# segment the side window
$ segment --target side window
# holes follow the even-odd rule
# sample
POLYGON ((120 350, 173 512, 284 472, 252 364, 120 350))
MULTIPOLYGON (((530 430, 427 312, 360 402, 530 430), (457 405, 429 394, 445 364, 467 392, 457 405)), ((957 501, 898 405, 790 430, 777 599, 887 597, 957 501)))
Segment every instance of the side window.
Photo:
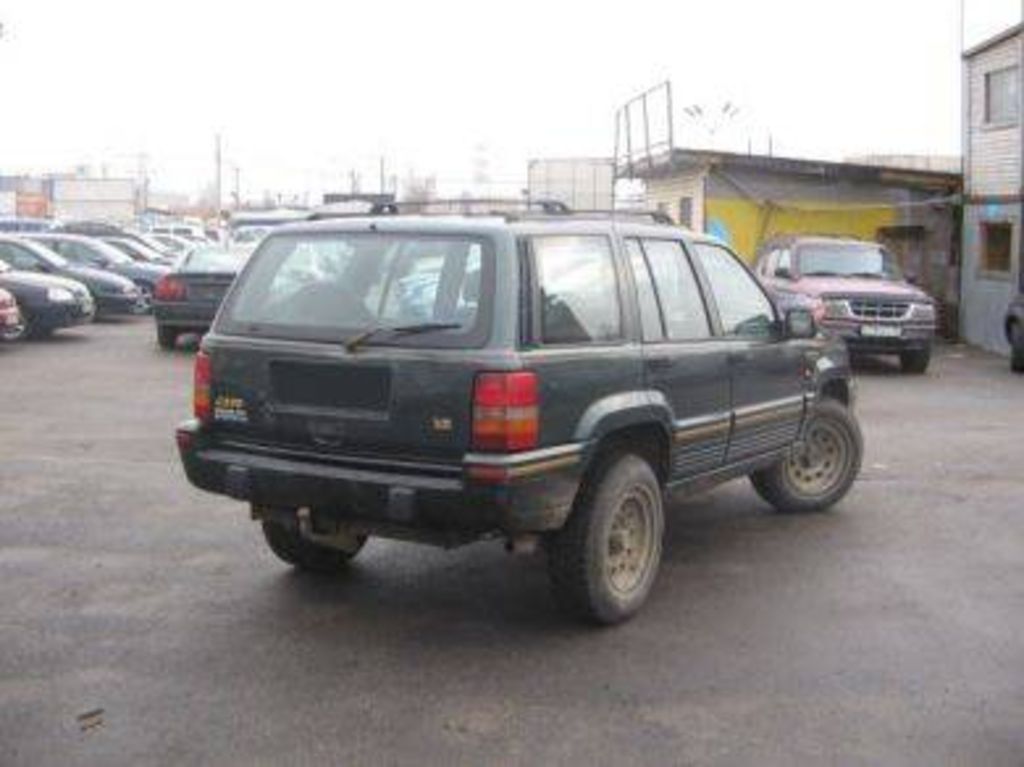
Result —
POLYGON ((695 247, 697 257, 706 275, 717 305, 725 335, 763 339, 771 336, 775 315, 771 303, 757 283, 732 253, 717 245, 698 243, 695 247))
POLYGON ((621 338, 621 316, 616 275, 610 241, 604 236, 543 236, 532 239, 540 297, 541 339, 543 343, 556 344, 607 342, 621 338))
POLYGON ((642 245, 653 276, 657 296, 662 310, 667 336, 673 340, 692 340, 710 337, 710 328, 704 303, 692 268, 680 242, 671 240, 644 239, 642 245))
POLYGON ((656 342, 664 339, 664 332, 659 305, 648 263, 645 257, 639 241, 635 239, 626 239, 626 249, 637 290, 637 295, 642 327, 642 334, 644 342, 656 342))
POLYGON ((0 256, 12 269, 19 270, 35 270, 37 267, 37 260, 29 253, 22 248, 9 243, 0 243, 0 256))

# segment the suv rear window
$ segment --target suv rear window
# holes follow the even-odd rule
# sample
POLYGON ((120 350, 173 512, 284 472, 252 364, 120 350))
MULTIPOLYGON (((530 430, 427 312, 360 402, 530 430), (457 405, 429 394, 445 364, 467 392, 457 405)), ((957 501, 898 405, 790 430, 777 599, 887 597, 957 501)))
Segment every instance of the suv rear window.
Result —
POLYGON ((347 232, 324 234, 282 234, 269 236, 253 256, 253 261, 231 296, 220 327, 224 332, 340 342, 376 328, 365 344, 445 347, 482 345, 486 331, 482 295, 488 294, 493 278, 493 257, 489 245, 483 240, 453 236, 347 232))

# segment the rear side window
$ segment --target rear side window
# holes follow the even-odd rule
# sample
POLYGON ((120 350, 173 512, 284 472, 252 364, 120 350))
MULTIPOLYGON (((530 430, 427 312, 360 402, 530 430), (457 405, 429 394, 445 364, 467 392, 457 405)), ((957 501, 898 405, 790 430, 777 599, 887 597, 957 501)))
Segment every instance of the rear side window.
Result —
POLYGON ((639 240, 633 239, 626 239, 626 248, 632 272, 636 286, 644 342, 654 342, 663 340, 665 336, 661 318, 661 313, 649 267, 639 240))
POLYGON ((601 236, 543 236, 532 239, 539 291, 541 339, 544 344, 582 344, 608 342, 622 339, 622 327, 617 278, 609 238, 601 236))
POLYGON ((485 312, 482 291, 493 283, 493 251, 486 241, 455 236, 342 232, 338 233, 272 235, 263 242, 230 298, 220 327, 228 332, 340 342, 371 330, 364 344, 452 347, 483 344, 485 312))
POLYGON ((642 243, 644 252, 649 263, 662 312, 668 339, 681 341, 702 339, 710 337, 710 328, 703 299, 689 260, 679 241, 644 239, 642 243))
POLYGON ((696 243, 695 250, 697 257, 706 275, 717 306, 725 335, 743 337, 762 338, 771 337, 775 316, 771 303, 756 281, 731 253, 722 247, 705 243, 696 243))

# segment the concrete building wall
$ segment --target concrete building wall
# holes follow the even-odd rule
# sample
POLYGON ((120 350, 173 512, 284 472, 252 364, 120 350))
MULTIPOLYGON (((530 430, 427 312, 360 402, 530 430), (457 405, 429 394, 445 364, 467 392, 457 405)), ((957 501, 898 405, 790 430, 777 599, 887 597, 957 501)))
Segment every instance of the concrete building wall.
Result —
POLYGON ((966 206, 964 210, 963 239, 961 334, 967 341, 993 351, 1006 354, 1010 351, 1004 333, 1005 310, 1021 285, 1021 265, 1019 260, 1021 228, 1021 203, 986 203, 966 206), (1001 275, 985 272, 981 264, 982 243, 982 226, 983 222, 1010 222, 1013 227, 1011 251, 1013 264, 1010 273, 1001 275))
POLYGON ((668 214, 678 223, 682 223, 680 206, 683 199, 691 199, 691 217, 690 228, 696 231, 705 231, 705 181, 707 174, 706 169, 692 169, 679 172, 668 177, 647 179, 646 184, 646 195, 648 207, 660 210, 668 214))
POLYGON ((614 164, 610 158, 561 158, 531 160, 528 165, 528 190, 531 199, 561 201, 574 210, 611 210, 614 205, 614 164))
MULTIPOLYGON (((986 123, 985 92, 986 74, 1010 67, 1019 67, 1022 38, 1018 33, 978 52, 965 61, 964 136, 966 201, 963 212, 960 328, 962 337, 969 342, 999 353, 1009 353, 1004 331, 1005 310, 1022 285, 1020 257, 1022 180, 1021 175, 1022 145, 1020 120, 994 125, 986 123), (1012 226, 1011 265, 1009 272, 996 273, 985 270, 983 260, 984 239, 983 228, 986 222, 1007 223, 1012 226)), ((1024 83, 1018 83, 1021 94, 1020 114, 1024 114, 1024 83)))
POLYGON ((135 182, 130 179, 57 178, 52 181, 51 203, 51 213, 55 218, 65 220, 99 220, 117 223, 127 223, 133 220, 136 212, 136 195, 135 182))
POLYGON ((1018 66, 1020 42, 1019 36, 1004 41, 976 55, 966 62, 966 82, 967 92, 965 100, 967 134, 965 191, 969 196, 1015 194, 1021 186, 1021 151, 1020 130, 1018 122, 995 124, 986 123, 986 75, 1005 68, 1018 66))

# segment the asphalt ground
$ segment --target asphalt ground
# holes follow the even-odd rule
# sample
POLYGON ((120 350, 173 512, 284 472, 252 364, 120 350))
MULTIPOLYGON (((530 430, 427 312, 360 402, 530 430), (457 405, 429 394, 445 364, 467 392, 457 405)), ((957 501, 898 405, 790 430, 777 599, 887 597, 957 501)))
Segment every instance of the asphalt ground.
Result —
POLYGON ((347 576, 327 581, 295 574, 273 557, 241 504, 192 489, 178 466, 171 432, 189 410, 191 353, 157 351, 151 323, 139 318, 67 331, 46 342, 0 346, 0 765, 287 764, 663 764, 1024 765, 1024 377, 1011 375, 1006 360, 957 347, 942 349, 927 377, 907 377, 885 362, 860 369, 858 408, 868 446, 863 474, 846 501, 827 515, 787 517, 772 513, 743 480, 672 504, 660 577, 647 606, 633 622, 605 631, 566 622, 549 598, 542 557, 511 557, 494 541, 447 552, 413 544, 371 541, 347 576))

